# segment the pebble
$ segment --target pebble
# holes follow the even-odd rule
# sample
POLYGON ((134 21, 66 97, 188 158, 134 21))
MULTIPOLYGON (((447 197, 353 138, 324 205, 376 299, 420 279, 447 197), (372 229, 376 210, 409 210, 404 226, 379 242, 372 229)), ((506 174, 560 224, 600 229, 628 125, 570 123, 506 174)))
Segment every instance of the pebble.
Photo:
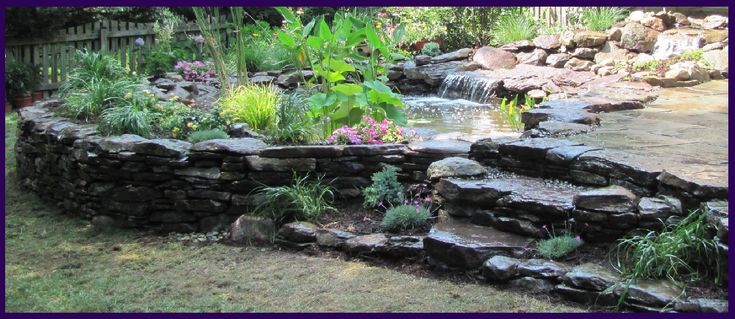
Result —
POLYGON ((196 243, 214 243, 224 241, 230 237, 229 231, 218 232, 216 231, 205 233, 171 233, 168 235, 178 241, 196 243))

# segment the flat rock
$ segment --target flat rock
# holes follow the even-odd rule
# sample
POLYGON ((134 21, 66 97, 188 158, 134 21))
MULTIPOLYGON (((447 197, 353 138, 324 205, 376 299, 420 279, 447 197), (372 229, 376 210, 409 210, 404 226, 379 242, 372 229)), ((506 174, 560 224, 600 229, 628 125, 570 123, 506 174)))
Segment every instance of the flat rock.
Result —
POLYGON ((616 214, 628 213, 635 211, 637 204, 637 196, 624 187, 615 185, 581 192, 574 197, 574 205, 579 208, 616 214))
POLYGON ((566 146, 580 145, 580 143, 576 143, 565 139, 547 138, 534 138, 530 139, 526 139, 507 143, 500 144, 498 150, 503 155, 509 155, 522 160, 544 160, 549 149, 566 146))
POLYGON ((357 254, 367 254, 376 252, 384 250, 384 246, 388 243, 388 239, 382 232, 373 234, 358 236, 345 240, 345 247, 350 253, 357 254))
POLYGON ((536 278, 540 278, 555 279, 563 275, 569 271, 569 267, 558 262, 542 259, 528 259, 530 260, 523 261, 517 265, 517 270, 519 274, 536 278))
POLYGON ((141 142, 148 140, 138 135, 130 134, 124 134, 122 135, 109 137, 102 139, 99 143, 100 148, 105 152, 114 153, 118 153, 124 151, 131 151, 134 145, 141 142))
POLYGON ((683 190, 698 197, 706 199, 721 198, 727 198, 728 187, 726 179, 712 179, 699 177, 691 174, 684 174, 676 175, 665 170, 657 178, 662 185, 673 188, 683 190))
POLYGON ((524 254, 524 249, 531 243, 532 239, 517 235, 496 230, 491 228, 474 225, 467 222, 453 218, 449 218, 433 226, 428 236, 424 238, 424 248, 427 255, 433 260, 452 268, 469 269, 477 269, 490 257, 496 255, 520 256, 524 254))
POLYGON ((344 146, 340 145, 301 145, 299 146, 288 146, 270 147, 262 149, 258 154, 260 157, 279 158, 293 158, 312 157, 316 158, 327 157, 340 157, 342 154, 344 146))
POLYGON ((193 145, 191 149, 192 151, 203 152, 228 153, 234 153, 240 155, 253 155, 258 154, 259 151, 267 147, 267 144, 261 140, 252 138, 234 138, 232 139, 217 139, 200 142, 193 145))
POLYGON ((681 312, 713 313, 724 313, 728 312, 728 300, 713 299, 707 298, 692 298, 685 301, 678 301, 675 303, 674 310, 681 312))
POLYGON ((462 154, 466 154, 470 152, 471 143, 457 140, 429 140, 409 144, 408 148, 416 152, 443 155, 462 154))
POLYGON ((208 179, 214 180, 219 179, 221 175, 220 168, 218 167, 201 168, 197 167, 190 167, 186 168, 173 170, 175 175, 208 179))
POLYGON ((134 144, 132 147, 132 151, 136 153, 155 156, 180 158, 188 154, 190 147, 191 149, 192 144, 188 142, 174 139, 153 139, 149 140, 143 141, 134 144))
POLYGON ((597 264, 590 263, 586 263, 574 267, 562 277, 562 279, 565 285, 587 290, 602 291, 612 286, 620 281, 620 276, 604 267, 597 264))
POLYGON ((508 283, 511 287, 515 287, 521 289, 525 292, 536 293, 546 293, 551 291, 554 289, 554 285, 552 281, 547 279, 543 279, 531 277, 523 277, 516 279, 512 280, 508 283))
POLYGON ((525 64, 541 66, 546 64, 546 60, 548 56, 548 54, 545 50, 541 49, 536 49, 530 52, 521 52, 516 54, 517 64, 525 64))
POLYGON ((671 283, 666 281, 659 281, 641 280, 637 283, 629 286, 625 285, 620 285, 614 289, 615 296, 621 296, 627 288, 627 293, 625 297, 626 302, 636 304, 647 306, 661 307, 669 305, 672 306, 674 302, 684 298, 685 296, 683 291, 671 283))
POLYGON ((666 165, 662 160, 653 158, 644 157, 621 151, 605 149, 587 152, 581 155, 572 163, 572 167, 576 170, 590 172, 601 176, 614 177, 617 179, 643 186, 649 187, 653 187, 658 184, 656 179, 666 165))
POLYGON ((321 229, 317 232, 316 239, 318 246, 331 247, 341 247, 346 241, 357 236, 349 232, 332 229, 321 229))
POLYGON ((249 169, 256 171, 270 171, 283 172, 298 171, 302 172, 315 170, 317 162, 315 158, 271 158, 251 155, 245 157, 245 161, 249 169))
POLYGON ((431 58, 431 63, 441 63, 458 60, 464 60, 470 57, 474 49, 468 48, 464 48, 458 50, 442 54, 431 58))
MULTIPOLYGON (((587 152, 595 150, 599 150, 599 148, 583 145, 570 145, 566 146, 562 146, 553 148, 548 150, 545 156, 545 159, 550 162, 559 165, 570 165, 572 161, 581 155, 587 152)), ((543 124, 552 122, 550 121, 548 122, 541 122, 540 129, 543 124)), ((573 125, 582 125, 580 124, 570 124, 573 125)), ((586 125, 583 126, 587 127, 586 125)))
POLYGON ((492 282, 505 282, 516 277, 517 277, 517 265, 522 261, 515 258, 499 255, 497 256, 493 256, 483 263, 482 274, 488 280, 492 282))
POLYGON ((478 177, 487 173, 486 169, 476 161, 460 157, 449 157, 432 163, 428 166, 427 175, 431 181, 437 181, 442 178, 473 177, 478 177))
POLYGON ((637 208, 641 221, 656 221, 660 219, 665 219, 673 215, 682 215, 682 205, 680 200, 673 197, 665 196, 662 196, 655 197, 642 197, 639 202, 637 208))
POLYGON ((600 292, 592 291, 570 287, 564 284, 559 284, 554 287, 553 292, 569 300, 584 304, 602 306, 613 306, 617 304, 617 299, 612 292, 600 292))
POLYGON ((494 180, 473 180, 451 179, 443 179, 433 187, 442 197, 448 201, 455 201, 475 204, 485 206, 494 206, 496 201, 502 197, 511 193, 514 187, 510 181, 493 179, 494 180))
POLYGON ((422 65, 423 66, 407 67, 404 68, 404 74, 408 80, 420 81, 425 83, 432 87, 439 87, 448 75, 457 71, 459 67, 463 65, 463 62, 457 61, 449 61, 451 62, 422 65))
POLYGON ((402 154, 406 148, 406 144, 379 144, 377 145, 347 145, 343 146, 342 151, 343 155, 350 156, 380 155, 393 155, 402 154))
POLYGON ((567 123, 575 123, 589 125, 599 125, 600 119, 598 116, 585 110, 565 109, 548 109, 536 108, 522 113, 521 120, 524 124, 524 129, 527 130, 536 128, 540 122, 551 120, 567 123))
POLYGON ((291 222, 293 223, 288 223, 282 226, 278 232, 278 236, 288 241, 295 243, 310 243, 316 241, 316 235, 319 228, 315 225, 311 223, 305 222, 291 222))

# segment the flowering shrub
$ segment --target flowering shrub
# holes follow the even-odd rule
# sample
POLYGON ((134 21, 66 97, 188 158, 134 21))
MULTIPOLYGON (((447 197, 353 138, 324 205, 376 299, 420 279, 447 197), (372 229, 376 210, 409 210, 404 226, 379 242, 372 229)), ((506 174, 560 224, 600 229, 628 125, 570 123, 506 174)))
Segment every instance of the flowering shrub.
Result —
POLYGON ((181 74, 185 80, 190 81, 205 81, 206 79, 215 77, 215 72, 211 68, 210 63, 205 63, 201 61, 195 61, 191 62, 185 61, 178 61, 175 66, 175 70, 181 74))
POLYGON ((346 125, 334 131, 332 135, 326 140, 330 144, 372 144, 395 143, 403 142, 405 139, 403 128, 394 124, 391 120, 385 119, 381 122, 377 122, 372 118, 368 116, 363 116, 362 121, 354 127, 350 127, 346 125))

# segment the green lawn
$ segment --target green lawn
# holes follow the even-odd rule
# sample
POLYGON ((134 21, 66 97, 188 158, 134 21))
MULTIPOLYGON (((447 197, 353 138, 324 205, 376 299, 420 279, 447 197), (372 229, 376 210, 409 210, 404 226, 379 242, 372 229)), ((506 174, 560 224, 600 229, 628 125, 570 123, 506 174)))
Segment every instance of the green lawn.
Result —
POLYGON ((390 269, 336 259, 306 256, 298 253, 253 247, 236 247, 219 244, 199 247, 188 246, 167 238, 147 235, 134 231, 119 231, 101 234, 94 232, 88 221, 62 214, 58 209, 40 202, 37 196, 23 191, 17 186, 13 148, 18 115, 6 116, 6 279, 6 312, 107 311, 235 311, 414 311, 551 312, 582 310, 520 293, 500 290, 485 285, 463 284, 411 275, 390 269))

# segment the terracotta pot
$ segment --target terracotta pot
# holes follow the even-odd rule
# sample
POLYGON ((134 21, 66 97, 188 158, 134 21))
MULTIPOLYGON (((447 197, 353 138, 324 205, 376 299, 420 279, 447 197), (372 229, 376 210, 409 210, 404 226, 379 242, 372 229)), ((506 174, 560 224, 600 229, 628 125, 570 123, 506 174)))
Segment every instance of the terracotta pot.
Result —
POLYGON ((17 109, 29 106, 33 104, 33 100, 31 96, 26 96, 22 97, 17 97, 12 99, 13 105, 13 106, 17 109))
POLYGON ((37 91, 33 92, 31 96, 32 96, 32 100, 33 102, 41 100, 44 98, 44 95, 42 91, 37 91))
POLYGON ((12 105, 10 101, 6 101, 6 113, 9 113, 13 111, 12 105))

